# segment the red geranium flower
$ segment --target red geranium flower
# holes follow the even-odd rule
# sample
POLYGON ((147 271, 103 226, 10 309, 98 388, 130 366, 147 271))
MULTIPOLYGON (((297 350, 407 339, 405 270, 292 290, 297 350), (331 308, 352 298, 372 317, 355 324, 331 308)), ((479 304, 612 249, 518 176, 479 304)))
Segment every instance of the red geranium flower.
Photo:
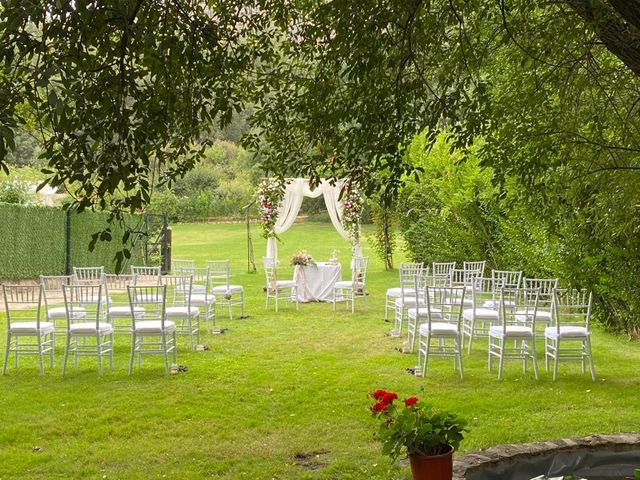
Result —
POLYGON ((404 401, 405 406, 408 407, 417 403, 418 402, 418 398, 414 396, 406 399, 404 401))
POLYGON ((397 394, 392 392, 385 392, 381 400, 380 399, 381 403, 384 403, 388 405, 392 403, 393 401, 394 400, 398 398, 397 394))
POLYGON ((378 400, 382 399, 385 394, 387 394, 388 393, 384 390, 378 389, 380 390, 375 390, 372 395, 372 398, 376 400, 378 400))

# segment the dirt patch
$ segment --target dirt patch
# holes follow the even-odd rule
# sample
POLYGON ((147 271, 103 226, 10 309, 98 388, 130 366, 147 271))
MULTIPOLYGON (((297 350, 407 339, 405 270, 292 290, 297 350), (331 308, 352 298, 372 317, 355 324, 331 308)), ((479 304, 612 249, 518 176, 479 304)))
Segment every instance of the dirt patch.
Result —
POLYGON ((319 470, 329 464, 329 461, 323 457, 329 453, 329 450, 323 449, 310 452, 299 452, 294 455, 294 460, 295 464, 301 467, 311 471, 315 471, 319 470))

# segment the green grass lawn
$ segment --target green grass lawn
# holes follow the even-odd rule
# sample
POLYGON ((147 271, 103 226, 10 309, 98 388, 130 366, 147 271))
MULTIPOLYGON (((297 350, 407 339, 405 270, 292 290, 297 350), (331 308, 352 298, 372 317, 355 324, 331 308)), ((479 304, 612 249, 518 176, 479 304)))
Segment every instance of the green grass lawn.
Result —
MULTIPOLYGON (((487 370, 485 341, 477 341, 473 354, 465 356, 465 380, 461 382, 449 359, 431 359, 428 378, 411 377, 404 369, 415 364, 416 356, 398 353, 401 340, 385 336, 392 326, 383 322, 384 290, 397 283, 397 271, 387 272, 365 243, 371 261, 368 275, 369 305, 366 311, 359 302, 354 316, 344 306, 334 315, 330 304, 304 304, 298 312, 291 305, 277 313, 264 308, 262 260, 266 246, 257 226, 252 226, 258 274, 247 274, 245 225, 174 225, 173 258, 195 258, 200 265, 207 259, 231 259, 234 283, 245 285, 247 320, 220 318, 218 323, 229 328, 225 335, 203 335, 208 352, 188 352, 186 339, 179 339, 179 363, 188 366, 189 372, 165 378, 161 358, 147 357, 131 377, 127 375, 129 339, 125 336, 116 337, 115 371, 98 378, 95 358, 80 358, 80 368, 61 378, 62 342, 58 343, 55 369, 39 377, 35 358, 28 359, 0 379, 0 478, 110 478, 323 479, 410 479, 409 467, 391 465, 371 437, 377 426, 368 411, 367 393, 378 387, 397 391, 400 397, 418 395, 469 420, 471 430, 461 447, 464 452, 502 443, 525 442, 600 433, 639 431, 640 345, 595 329, 593 340, 597 382, 580 373, 579 364, 561 364, 559 381, 553 383, 541 364, 541 380, 535 381, 531 372, 523 374, 519 364, 507 363, 503 382, 487 370)), ((287 259, 299 249, 306 249, 318 260, 328 259, 333 248, 339 250, 343 266, 348 264, 350 247, 328 224, 298 224, 282 236, 280 278, 293 275, 287 259)), ((0 334, 0 352, 4 352, 4 324, 0 334)))

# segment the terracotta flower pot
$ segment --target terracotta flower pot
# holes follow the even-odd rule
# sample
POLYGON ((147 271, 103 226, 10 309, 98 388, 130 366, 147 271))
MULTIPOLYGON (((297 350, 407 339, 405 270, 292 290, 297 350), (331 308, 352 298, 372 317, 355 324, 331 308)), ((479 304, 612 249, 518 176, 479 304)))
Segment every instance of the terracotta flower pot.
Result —
POLYGON ((452 480, 453 452, 454 450, 452 446, 448 446, 449 450, 443 454, 437 455, 409 455, 412 472, 413 480, 452 480))

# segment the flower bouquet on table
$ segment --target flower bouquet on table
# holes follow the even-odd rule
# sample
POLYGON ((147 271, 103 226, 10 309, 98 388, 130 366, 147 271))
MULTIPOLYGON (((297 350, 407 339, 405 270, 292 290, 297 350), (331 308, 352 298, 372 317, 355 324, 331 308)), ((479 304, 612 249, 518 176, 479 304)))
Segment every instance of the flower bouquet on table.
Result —
POLYGON ((374 401, 370 409, 373 415, 381 421, 380 427, 376 436, 383 443, 383 453, 389 455, 394 462, 404 452, 409 456, 414 480, 450 480, 452 476, 452 454, 463 439, 463 434, 466 430, 466 422, 453 414, 439 410, 415 397, 409 397, 401 402, 394 403, 398 398, 397 394, 383 390, 377 390, 370 394, 374 401))
POLYGON ((304 250, 303 250, 291 257, 290 265, 294 266, 317 266, 311 255, 304 250))

